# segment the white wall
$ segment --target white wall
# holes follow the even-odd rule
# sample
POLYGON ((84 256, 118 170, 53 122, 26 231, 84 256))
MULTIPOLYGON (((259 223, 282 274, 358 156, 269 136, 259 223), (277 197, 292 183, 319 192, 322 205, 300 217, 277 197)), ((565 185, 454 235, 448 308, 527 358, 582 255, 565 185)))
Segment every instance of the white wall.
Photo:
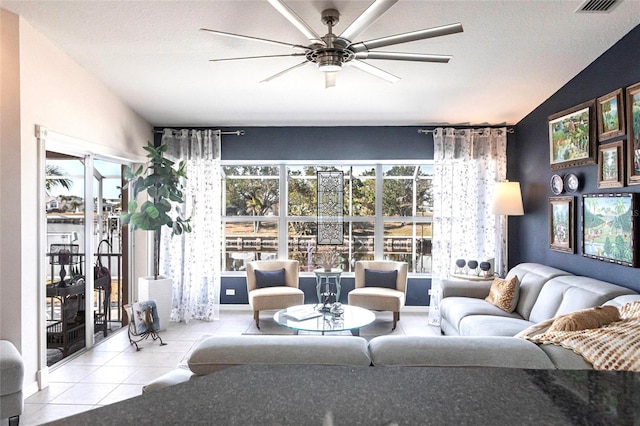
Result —
POLYGON ((11 339, 22 353, 25 363, 25 386, 27 393, 35 391, 37 373, 44 361, 38 357, 42 350, 37 344, 39 332, 38 313, 41 308, 37 295, 43 284, 38 282, 37 230, 39 205, 36 195, 40 189, 38 178, 38 149, 34 131, 36 125, 42 125, 54 132, 89 142, 92 147, 103 147, 106 154, 134 157, 144 156, 143 144, 152 139, 152 127, 109 90, 105 85, 92 76, 23 19, 2 10, 2 109, 4 113, 6 100, 8 110, 15 116, 15 108, 19 108, 19 120, 14 119, 5 127, 4 114, 2 120, 2 148, 0 152, 1 176, 0 239, 0 255, 2 262, 0 273, 0 286, 3 295, 0 301, 0 337, 11 339), (5 78, 5 63, 14 64, 9 69, 9 77, 5 78), (7 87, 12 94, 11 98, 4 99, 7 87), (19 73, 16 79, 15 63, 19 64, 19 73))
POLYGON ((0 129, 0 337, 11 341, 18 346, 21 341, 20 321, 21 313, 21 304, 16 302, 20 300, 21 294, 19 283, 20 271, 15 265, 19 265, 20 228, 16 225, 16 215, 19 209, 20 191, 20 164, 18 160, 20 153, 19 47, 18 29, 19 21, 17 16, 0 9, 0 41, 1 51, 0 56, 0 129))

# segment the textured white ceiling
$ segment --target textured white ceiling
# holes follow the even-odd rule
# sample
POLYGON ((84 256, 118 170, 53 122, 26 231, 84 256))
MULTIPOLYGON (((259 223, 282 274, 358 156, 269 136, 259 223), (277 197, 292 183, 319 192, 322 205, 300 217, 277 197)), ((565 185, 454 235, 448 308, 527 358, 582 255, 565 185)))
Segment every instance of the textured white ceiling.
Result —
MULTIPOLYGON (((178 126, 397 125, 462 124, 515 124, 572 78, 640 22, 640 0, 624 0, 608 14, 574 13, 584 0, 422 1, 401 0, 359 37, 357 41, 460 22, 465 29, 462 33, 390 47, 379 50, 454 55, 448 64, 382 61, 369 62, 402 78, 398 83, 388 83, 350 67, 338 72, 336 88, 325 89, 322 73, 309 64, 268 83, 259 83, 262 79, 302 61, 298 58, 281 58, 211 63, 212 58, 290 53, 288 48, 257 42, 228 38, 197 31, 201 27, 306 45, 306 38, 266 1, 12 1, 2 0, 1 7, 18 14, 108 86, 153 125, 178 126)), ((326 33, 319 14, 326 8, 337 8, 342 16, 334 32, 338 34, 368 7, 371 1, 284 1, 322 36, 326 33)))

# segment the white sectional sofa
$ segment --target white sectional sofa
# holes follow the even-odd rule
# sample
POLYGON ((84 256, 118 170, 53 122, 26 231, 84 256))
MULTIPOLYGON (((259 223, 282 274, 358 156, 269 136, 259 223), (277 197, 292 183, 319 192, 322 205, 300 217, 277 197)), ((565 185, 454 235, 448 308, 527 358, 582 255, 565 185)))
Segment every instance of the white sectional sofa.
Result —
POLYGON ((484 300, 489 293, 492 281, 484 282, 460 280, 442 280, 442 298, 440 302, 441 328, 443 334, 454 336, 513 336, 532 325, 557 316, 579 310, 602 305, 616 297, 637 294, 632 290, 621 286, 587 277, 573 275, 565 271, 536 263, 522 263, 511 269, 507 275, 507 280, 517 275, 520 285, 519 298, 515 310, 509 313, 484 300))
POLYGON ((443 297, 440 306, 444 336, 378 336, 367 342, 363 337, 310 335, 300 336, 244 336, 204 335, 196 342, 177 368, 144 387, 143 391, 148 392, 241 364, 305 364, 386 367, 401 366, 424 367, 493 367, 535 369, 592 369, 591 365, 573 351, 554 345, 540 345, 514 336, 531 325, 569 312, 605 304, 619 307, 627 303, 640 301, 640 295, 627 288, 590 278, 572 275, 564 271, 535 263, 523 263, 513 268, 508 275, 509 279, 517 274, 520 284, 519 300, 514 312, 508 313, 485 301, 492 283, 454 280, 443 283, 443 297))

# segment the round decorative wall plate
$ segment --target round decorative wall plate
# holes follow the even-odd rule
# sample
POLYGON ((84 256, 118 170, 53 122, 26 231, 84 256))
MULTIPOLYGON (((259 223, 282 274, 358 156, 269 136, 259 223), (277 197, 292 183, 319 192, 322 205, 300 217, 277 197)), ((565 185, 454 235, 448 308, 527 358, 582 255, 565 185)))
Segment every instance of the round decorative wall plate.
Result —
POLYGON ((564 179, 564 185, 569 193, 575 193, 579 188, 579 183, 580 185, 579 179, 575 174, 571 173, 572 174, 567 174, 564 179))
POLYGON ((557 174, 554 174, 551 179, 550 184, 551 189, 554 194, 557 195, 561 194, 563 190, 563 186, 564 186, 562 177, 557 174))

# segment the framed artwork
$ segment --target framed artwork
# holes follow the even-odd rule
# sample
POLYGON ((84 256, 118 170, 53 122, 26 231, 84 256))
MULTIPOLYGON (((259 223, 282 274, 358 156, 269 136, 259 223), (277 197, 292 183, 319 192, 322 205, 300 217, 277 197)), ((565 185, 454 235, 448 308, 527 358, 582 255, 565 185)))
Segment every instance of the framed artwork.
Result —
POLYGON ((598 137, 601 142, 618 136, 624 135, 625 131, 625 126, 624 109, 622 89, 619 89, 597 99, 598 133, 598 137))
POLYGON ((563 252, 571 253, 575 253, 575 214, 574 201, 575 197, 571 196, 566 196, 562 197, 549 197, 549 223, 550 249, 563 252))
POLYGON ((591 100, 548 117, 549 135, 550 169, 554 170, 596 163, 596 139, 595 100, 591 100))
POLYGON ((598 146, 598 179, 597 188, 607 188, 624 187, 624 149, 622 140, 598 146))
POLYGON ((636 267, 638 262, 636 234, 638 217, 637 194, 633 193, 612 193, 608 194, 583 194, 582 229, 582 252, 583 256, 618 264, 636 267))
POLYGON ((627 97, 626 101, 627 117, 627 124, 629 128, 627 143, 627 183, 630 185, 640 184, 640 82, 626 88, 627 97))

